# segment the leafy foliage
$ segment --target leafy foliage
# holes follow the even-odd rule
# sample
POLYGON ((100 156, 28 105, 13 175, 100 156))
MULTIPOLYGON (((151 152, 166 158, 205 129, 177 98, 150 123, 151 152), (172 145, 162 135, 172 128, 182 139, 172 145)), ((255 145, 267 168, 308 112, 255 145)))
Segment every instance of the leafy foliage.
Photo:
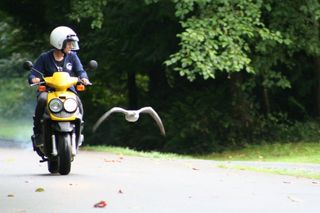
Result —
POLYGON ((320 114, 320 55, 319 28, 320 6, 318 1, 312 0, 303 1, 249 0, 134 0, 72 0, 61 2, 51 1, 33 1, 1 0, 0 5, 0 58, 1 77, 6 77, 0 91, 7 102, 17 101, 15 105, 1 105, 2 112, 17 111, 22 104, 23 95, 20 87, 14 84, 22 84, 19 78, 26 78, 18 70, 23 58, 34 57, 42 50, 48 48, 48 36, 51 29, 58 25, 68 25, 74 28, 81 39, 79 55, 84 63, 93 58, 99 61, 99 71, 89 74, 94 86, 81 96, 84 102, 87 123, 86 140, 95 144, 107 144, 147 150, 153 149, 186 153, 194 152, 199 153, 215 151, 221 151, 226 148, 264 141, 271 142, 278 139, 285 141, 298 141, 304 138, 315 138, 317 126, 303 126, 303 123, 320 114), (118 106, 135 108, 150 105, 156 109, 163 121, 168 134, 166 138, 159 136, 157 129, 147 117, 132 125, 125 123, 122 117, 116 117, 105 123, 96 134, 92 134, 89 128, 103 112, 114 106, 118 106), (13 92, 4 92, 14 83, 13 92), (32 16, 39 8, 46 8, 32 16))
POLYGON ((170 57, 166 62, 167 65, 178 65, 173 69, 180 73, 180 75, 185 76, 190 80, 194 80, 197 74, 206 79, 215 77, 217 71, 230 72, 237 72, 244 70, 250 73, 256 72, 256 68, 251 65, 252 58, 251 55, 252 50, 250 47, 253 41, 262 40, 271 40, 279 43, 283 42, 280 32, 273 32, 266 28, 261 19, 261 13, 262 1, 249 1, 245 0, 239 1, 201 1, 176 1, 176 14, 181 20, 181 24, 184 31, 178 35, 181 39, 180 45, 181 49, 170 57))
POLYGON ((94 0, 89 1, 75 0, 71 0, 71 6, 73 13, 68 16, 72 19, 77 20, 79 23, 81 18, 93 18, 93 20, 91 24, 91 28, 101 28, 104 20, 103 11, 100 9, 107 5, 107 0, 94 0))
MULTIPOLYGON (((13 20, 9 18, 3 18, 0 22, 0 91, 1 102, 0 103, 0 113, 1 117, 11 118, 23 118, 27 115, 33 114, 32 103, 29 94, 31 90, 26 88, 26 73, 22 69, 22 63, 27 59, 27 53, 21 50, 25 43, 22 40, 21 34, 21 29, 12 27, 13 20)), ((4 15, 0 13, 0 17, 4 17, 4 15)))
POLYGON ((0 114, 2 118, 19 119, 28 117, 32 117, 34 110, 34 104, 36 99, 35 95, 30 97, 30 93, 33 93, 32 89, 26 88, 27 84, 25 78, 27 77, 21 78, 1 79, 0 82, 0 94, 1 98, 0 107, 0 114))

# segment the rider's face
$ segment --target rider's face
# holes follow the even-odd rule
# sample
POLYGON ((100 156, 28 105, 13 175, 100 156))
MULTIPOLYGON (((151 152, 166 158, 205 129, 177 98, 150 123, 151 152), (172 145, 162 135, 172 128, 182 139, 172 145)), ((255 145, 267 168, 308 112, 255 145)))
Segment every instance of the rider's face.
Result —
POLYGON ((66 42, 66 46, 64 50, 64 51, 66 54, 71 52, 72 48, 72 41, 68 41, 66 42))

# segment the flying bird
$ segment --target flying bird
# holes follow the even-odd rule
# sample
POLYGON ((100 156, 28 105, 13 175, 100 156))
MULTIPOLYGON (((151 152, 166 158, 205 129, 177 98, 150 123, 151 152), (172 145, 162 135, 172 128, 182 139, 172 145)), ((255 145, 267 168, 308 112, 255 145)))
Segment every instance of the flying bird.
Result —
POLYGON ((118 107, 114 107, 108 111, 101 116, 98 120, 93 127, 93 132, 97 131, 96 130, 105 119, 113 113, 118 112, 122 113, 125 115, 125 119, 129 122, 136 122, 139 118, 139 114, 142 113, 146 113, 150 115, 155 121, 159 127, 162 135, 165 135, 165 131, 164 127, 160 118, 156 112, 152 107, 144 107, 138 110, 126 110, 122 108, 118 107))

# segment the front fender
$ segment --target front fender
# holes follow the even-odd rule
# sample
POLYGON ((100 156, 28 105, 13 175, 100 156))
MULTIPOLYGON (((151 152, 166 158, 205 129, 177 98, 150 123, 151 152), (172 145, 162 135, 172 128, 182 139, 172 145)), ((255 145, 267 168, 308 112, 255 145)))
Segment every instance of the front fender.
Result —
POLYGON ((56 130, 54 131, 63 132, 72 132, 74 128, 74 124, 70 122, 56 122, 52 123, 52 129, 56 130))

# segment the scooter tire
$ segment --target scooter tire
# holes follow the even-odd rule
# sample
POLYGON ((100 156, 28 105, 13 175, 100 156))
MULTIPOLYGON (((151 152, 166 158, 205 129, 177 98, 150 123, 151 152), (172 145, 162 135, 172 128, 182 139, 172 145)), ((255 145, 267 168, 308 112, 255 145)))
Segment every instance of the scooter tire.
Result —
POLYGON ((62 175, 67 175, 70 173, 71 167, 72 156, 71 149, 71 138, 70 134, 66 133, 62 134, 58 134, 58 149, 59 167, 59 173, 62 175))

